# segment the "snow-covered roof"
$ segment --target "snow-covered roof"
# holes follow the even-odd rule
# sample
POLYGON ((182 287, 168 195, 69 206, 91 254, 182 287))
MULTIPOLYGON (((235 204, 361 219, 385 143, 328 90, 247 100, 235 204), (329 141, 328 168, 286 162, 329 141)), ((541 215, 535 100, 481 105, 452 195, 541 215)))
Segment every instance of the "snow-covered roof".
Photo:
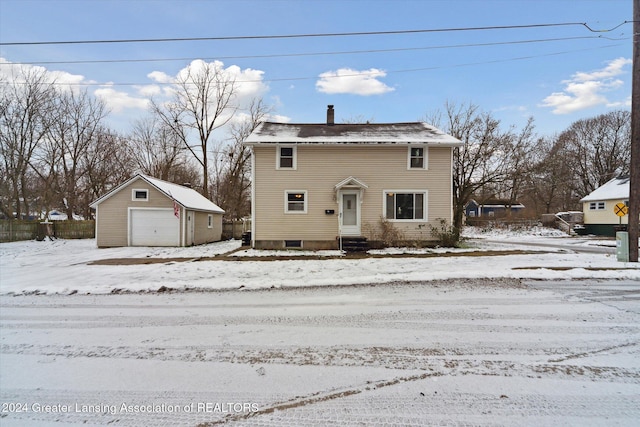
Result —
POLYGON ((629 198, 630 183, 630 179, 628 176, 612 178, 611 180, 601 186, 585 197, 580 200, 580 202, 588 202, 595 201, 625 199, 629 198))
POLYGON ((457 146, 463 144, 459 140, 424 122, 373 124, 298 124, 267 122, 262 122, 244 142, 248 145, 270 144, 279 143, 312 144, 379 144, 392 145, 425 144, 443 146, 457 146))
POLYGON ((184 208, 193 210, 219 213, 223 214, 225 211, 196 191, 190 188, 158 179, 142 174, 138 174, 126 182, 115 188, 97 200, 92 202, 90 206, 95 208, 100 203, 114 195, 122 188, 128 185, 136 179, 142 179, 170 198, 174 200, 184 208))

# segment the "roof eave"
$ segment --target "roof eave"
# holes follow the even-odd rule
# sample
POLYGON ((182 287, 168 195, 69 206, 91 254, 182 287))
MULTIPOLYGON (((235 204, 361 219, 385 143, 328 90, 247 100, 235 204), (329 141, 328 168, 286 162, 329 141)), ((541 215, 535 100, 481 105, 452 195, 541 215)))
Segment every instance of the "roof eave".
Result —
POLYGON ((281 140, 263 141, 251 141, 247 140, 243 144, 250 147, 259 146, 288 145, 311 145, 315 146, 328 145, 336 146, 359 145, 366 145, 377 146, 384 145, 389 146, 408 145, 424 145, 438 147, 457 147, 463 145, 463 142, 457 142, 453 141, 447 142, 423 141, 418 140, 414 141, 341 141, 337 140, 333 141, 325 141, 327 140, 317 141, 310 140, 302 141, 281 140))

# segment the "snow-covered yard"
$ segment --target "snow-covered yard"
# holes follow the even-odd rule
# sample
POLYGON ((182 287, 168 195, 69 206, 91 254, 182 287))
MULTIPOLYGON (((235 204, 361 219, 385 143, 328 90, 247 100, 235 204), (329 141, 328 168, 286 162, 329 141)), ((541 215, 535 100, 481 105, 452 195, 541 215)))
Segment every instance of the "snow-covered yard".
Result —
POLYGON ((616 242, 581 238, 569 238, 556 230, 538 229, 522 231, 488 231, 467 229, 464 234, 470 239, 465 249, 428 249, 394 248, 370 252, 378 257, 355 258, 341 257, 338 251, 272 251, 240 250, 240 241, 228 241, 186 248, 155 248, 133 247, 97 249, 93 240, 67 240, 14 242, 0 244, 0 294, 41 293, 108 293, 116 291, 154 291, 163 287, 174 289, 250 289, 378 283, 397 281, 423 281, 456 278, 517 278, 540 279, 611 278, 640 280, 640 266, 636 263, 617 262, 615 254, 587 254, 559 248, 546 248, 512 244, 519 243, 555 244, 559 242, 576 246, 598 245, 612 247, 616 242), (97 261, 132 258, 163 259, 161 263, 126 265, 95 265, 97 261), (491 251, 515 251, 535 252, 510 255, 492 255, 491 251), (224 258, 205 260, 234 250, 238 250, 224 258), (269 260, 275 255, 284 255, 287 259, 269 260), (443 256, 425 257, 430 254, 443 256), (488 256, 474 256, 483 253, 488 256))
POLYGON ((109 425, 206 426, 221 424, 270 426, 381 425, 637 425, 640 413, 640 270, 636 264, 617 262, 614 253, 577 253, 573 248, 595 245, 610 246, 612 242, 567 237, 548 230, 484 232, 467 229, 467 249, 436 249, 392 248, 362 257, 344 257, 334 251, 281 253, 241 249, 237 240, 190 248, 130 248, 96 249, 94 241, 64 240, 0 244, 0 425, 5 426, 109 425), (191 292, 157 292, 163 287, 191 292))

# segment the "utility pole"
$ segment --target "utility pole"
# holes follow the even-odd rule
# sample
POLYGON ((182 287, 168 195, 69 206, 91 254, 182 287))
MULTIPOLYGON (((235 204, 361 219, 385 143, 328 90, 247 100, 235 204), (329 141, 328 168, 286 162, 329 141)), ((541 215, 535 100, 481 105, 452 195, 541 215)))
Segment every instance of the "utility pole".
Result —
POLYGON ((633 24, 632 89, 631 122, 631 148, 630 171, 628 232, 629 242, 629 262, 638 262, 638 249, 639 227, 640 205, 640 49, 639 45, 640 37, 640 0, 633 0, 633 24))

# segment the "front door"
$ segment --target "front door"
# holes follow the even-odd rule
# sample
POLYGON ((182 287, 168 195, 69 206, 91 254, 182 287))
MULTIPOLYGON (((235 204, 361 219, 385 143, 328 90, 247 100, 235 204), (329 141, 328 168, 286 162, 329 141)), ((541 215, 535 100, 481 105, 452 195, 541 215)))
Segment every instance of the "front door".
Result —
POLYGON ((360 236, 361 232, 360 227, 359 196, 358 192, 342 192, 340 211, 342 235, 353 236, 360 236))

